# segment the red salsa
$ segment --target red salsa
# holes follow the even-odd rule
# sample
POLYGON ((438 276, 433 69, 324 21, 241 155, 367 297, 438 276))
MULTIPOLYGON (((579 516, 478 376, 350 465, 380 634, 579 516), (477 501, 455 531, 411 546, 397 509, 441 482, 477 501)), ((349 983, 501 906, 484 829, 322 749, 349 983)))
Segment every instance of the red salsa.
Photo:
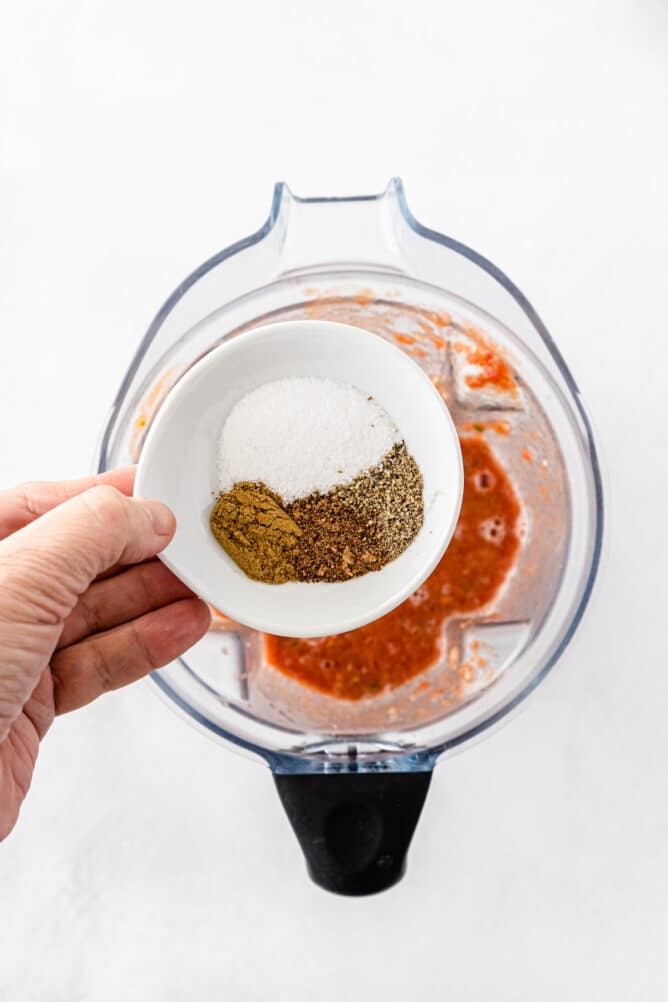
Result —
POLYGON ((520 504, 508 477, 482 436, 461 437, 465 476, 463 504, 455 535, 437 568, 417 592, 389 614, 364 627, 341 635, 309 640, 265 636, 265 651, 269 664, 302 683, 322 692, 343 699, 356 700, 377 694, 383 689, 398 687, 430 666, 441 657, 445 621, 456 614, 469 613, 488 605, 496 594, 514 563, 519 547, 520 504))

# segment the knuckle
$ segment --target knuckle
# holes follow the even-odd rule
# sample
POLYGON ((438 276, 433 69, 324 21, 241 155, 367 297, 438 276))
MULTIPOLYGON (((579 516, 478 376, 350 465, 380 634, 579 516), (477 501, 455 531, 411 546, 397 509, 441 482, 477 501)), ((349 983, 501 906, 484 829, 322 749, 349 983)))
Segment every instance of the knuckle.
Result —
POLYGON ((73 708, 68 703, 68 687, 60 666, 60 659, 53 657, 50 667, 54 711, 57 716, 73 708))
POLYGON ((105 528, 114 527, 120 523, 124 524, 128 522, 130 503, 128 498, 115 488, 108 485, 98 485, 85 492, 82 497, 89 510, 98 522, 102 523, 105 528))
POLYGON ((155 670, 160 666, 151 645, 147 643, 146 639, 138 625, 136 619, 132 624, 132 633, 136 648, 141 658, 145 664, 149 666, 150 670, 155 670))
POLYGON ((124 507, 127 499, 121 493, 118 489, 110 485, 96 485, 84 493, 83 497, 88 499, 88 502, 95 507, 101 509, 110 509, 124 507))
POLYGON ((40 506, 36 504, 32 489, 37 485, 26 483, 11 489, 0 491, 0 541, 32 521, 42 513, 40 506))
POLYGON ((153 601, 153 580, 154 568, 150 565, 138 565, 138 572, 136 576, 136 584, 140 592, 139 599, 139 604, 146 608, 151 608, 153 601))
POLYGON ((116 488, 106 485, 98 485, 81 494, 81 503, 87 510, 87 519, 81 527, 82 536, 86 537, 97 562, 91 577, 117 562, 124 551, 128 537, 132 534, 131 511, 131 502, 116 488))
POLYGON ((96 642, 92 641, 90 653, 91 657, 91 666, 98 679, 101 692, 109 692, 114 688, 113 679, 113 673, 110 665, 96 642))
POLYGON ((80 597, 78 605, 80 614, 87 634, 92 634, 98 632, 102 626, 101 611, 95 604, 90 597, 85 594, 80 597))
POLYGON ((36 517, 41 514, 41 510, 39 506, 35 504, 34 498, 41 484, 33 481, 20 484, 15 489, 15 495, 17 506, 23 509, 26 514, 31 517, 36 517))

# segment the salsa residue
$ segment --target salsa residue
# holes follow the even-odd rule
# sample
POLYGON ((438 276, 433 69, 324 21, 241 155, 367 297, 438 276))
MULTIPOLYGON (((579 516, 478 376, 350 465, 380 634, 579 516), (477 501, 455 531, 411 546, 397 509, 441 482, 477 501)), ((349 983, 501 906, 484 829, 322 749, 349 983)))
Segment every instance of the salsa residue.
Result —
POLYGON ((463 502, 458 525, 450 545, 434 572, 414 594, 389 614, 362 628, 340 635, 308 640, 266 635, 265 648, 268 663, 285 674, 319 691, 341 699, 358 700, 401 685, 431 666, 441 656, 445 621, 456 614, 469 613, 489 605, 513 566, 519 547, 520 504, 510 480, 483 437, 466 435, 461 437, 465 477, 463 502))

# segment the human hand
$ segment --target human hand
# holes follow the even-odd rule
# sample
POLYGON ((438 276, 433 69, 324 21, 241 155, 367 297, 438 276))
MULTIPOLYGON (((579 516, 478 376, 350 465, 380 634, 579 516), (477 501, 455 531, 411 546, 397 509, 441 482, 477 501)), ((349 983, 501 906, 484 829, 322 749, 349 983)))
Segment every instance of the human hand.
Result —
POLYGON ((175 531, 175 518, 163 503, 132 498, 134 467, 82 480, 57 483, 32 483, 0 493, 0 841, 12 830, 31 780, 39 746, 55 715, 79 708, 106 691, 119 688, 170 662, 204 636, 210 621, 209 609, 154 556, 167 546, 175 531))

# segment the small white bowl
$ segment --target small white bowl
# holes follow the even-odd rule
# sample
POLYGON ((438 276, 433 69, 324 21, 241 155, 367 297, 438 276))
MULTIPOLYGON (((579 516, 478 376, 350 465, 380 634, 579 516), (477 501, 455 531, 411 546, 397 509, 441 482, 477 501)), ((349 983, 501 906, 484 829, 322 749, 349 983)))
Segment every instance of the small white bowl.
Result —
POLYGON ((160 556, 164 563, 196 593, 229 618, 261 631, 292 637, 313 637, 340 633, 365 625, 393 609, 418 588, 438 563, 455 530, 463 495, 463 465, 457 432, 447 407, 423 370, 399 349, 374 334, 347 325, 318 321, 294 321, 265 326, 237 336, 212 351, 191 368, 167 395, 147 436, 136 473, 135 494, 161 500, 171 507, 178 521, 174 539, 160 556), (227 414, 242 397, 266 381, 303 376, 330 378, 351 384, 378 402, 394 420, 424 478, 424 524, 413 543, 396 559, 377 571, 340 583, 304 583, 266 584, 249 579, 224 551, 211 532, 209 518, 218 490, 218 441, 227 414))

